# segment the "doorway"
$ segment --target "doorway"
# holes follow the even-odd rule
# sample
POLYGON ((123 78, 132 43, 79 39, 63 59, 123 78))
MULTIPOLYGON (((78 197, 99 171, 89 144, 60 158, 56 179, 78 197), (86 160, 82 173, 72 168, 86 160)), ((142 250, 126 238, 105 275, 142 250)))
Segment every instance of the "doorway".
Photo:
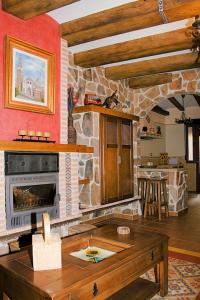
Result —
POLYGON ((193 119, 192 122, 192 124, 186 126, 186 160, 187 162, 191 162, 195 164, 196 172, 196 192, 200 193, 200 119, 193 119))
POLYGON ((194 120, 195 122, 193 129, 194 143, 194 161, 196 164, 196 191, 199 192, 200 192, 200 119, 196 120, 194 120))

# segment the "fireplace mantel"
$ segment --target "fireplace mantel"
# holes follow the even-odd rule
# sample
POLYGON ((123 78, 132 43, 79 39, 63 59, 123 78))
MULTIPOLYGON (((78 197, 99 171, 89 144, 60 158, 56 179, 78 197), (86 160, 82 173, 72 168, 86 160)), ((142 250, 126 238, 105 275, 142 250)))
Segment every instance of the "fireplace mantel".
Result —
POLYGON ((94 151, 93 147, 88 147, 84 145, 64 144, 60 144, 33 142, 10 141, 9 141, 0 141, 0 151, 21 151, 42 152, 70 152, 89 153, 93 153, 94 151))

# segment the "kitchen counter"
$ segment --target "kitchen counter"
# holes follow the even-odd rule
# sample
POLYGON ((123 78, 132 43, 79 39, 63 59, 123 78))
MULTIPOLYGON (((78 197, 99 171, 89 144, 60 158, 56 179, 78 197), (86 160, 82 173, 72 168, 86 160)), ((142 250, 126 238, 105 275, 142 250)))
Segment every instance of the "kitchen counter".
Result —
POLYGON ((172 216, 177 216, 182 212, 187 209, 188 188, 187 179, 187 171, 183 168, 166 168, 168 167, 160 168, 154 167, 150 168, 150 167, 145 168, 141 166, 138 170, 138 177, 163 177, 167 178, 167 188, 168 194, 169 210, 169 214, 172 216))

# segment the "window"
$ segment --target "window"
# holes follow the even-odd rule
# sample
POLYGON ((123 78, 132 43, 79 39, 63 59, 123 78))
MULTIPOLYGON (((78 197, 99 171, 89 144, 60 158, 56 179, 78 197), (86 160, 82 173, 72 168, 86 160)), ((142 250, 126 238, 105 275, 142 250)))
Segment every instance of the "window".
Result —
POLYGON ((194 155, 193 138, 193 127, 189 126, 187 126, 186 129, 186 161, 193 162, 194 160, 194 155))

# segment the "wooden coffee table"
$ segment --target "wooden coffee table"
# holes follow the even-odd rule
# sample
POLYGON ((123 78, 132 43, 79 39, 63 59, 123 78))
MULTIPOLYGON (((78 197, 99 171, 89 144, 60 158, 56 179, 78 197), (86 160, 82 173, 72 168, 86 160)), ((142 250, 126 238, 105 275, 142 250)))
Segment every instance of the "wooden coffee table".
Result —
POLYGON ((125 295, 130 292, 132 296, 127 298, 123 295, 123 299, 144 299, 140 296, 135 295, 141 293, 148 299, 159 290, 161 296, 167 295, 168 286, 168 236, 160 234, 142 231, 137 233, 132 226, 130 235, 124 236, 117 234, 117 225, 105 225, 103 227, 84 233, 63 239, 62 244, 62 269, 45 271, 33 272, 31 257, 31 247, 17 253, 0 258, 0 299, 8 299, 5 294, 13 300, 37 300, 41 299, 46 300, 63 300, 69 299, 74 300, 79 299, 83 300, 96 299, 120 299, 122 292, 125 295), (116 254, 98 263, 93 263, 81 260, 68 254, 73 251, 78 250, 88 246, 88 243, 109 250, 116 252, 116 254), (158 280, 158 284, 149 282, 138 278, 144 273, 153 267, 158 267, 159 273, 158 280), (137 293, 133 296, 131 291, 137 291, 137 293))

